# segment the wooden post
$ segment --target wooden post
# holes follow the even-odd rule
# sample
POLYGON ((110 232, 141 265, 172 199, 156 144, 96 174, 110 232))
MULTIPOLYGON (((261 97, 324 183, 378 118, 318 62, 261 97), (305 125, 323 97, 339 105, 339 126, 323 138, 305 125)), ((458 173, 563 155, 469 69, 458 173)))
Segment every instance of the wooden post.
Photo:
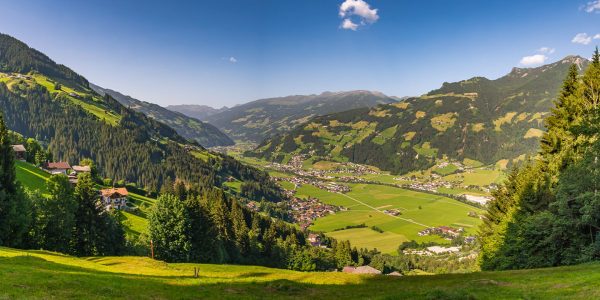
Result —
POLYGON ((150 243, 151 253, 151 257, 154 261, 154 251, 153 242, 151 239, 150 243))

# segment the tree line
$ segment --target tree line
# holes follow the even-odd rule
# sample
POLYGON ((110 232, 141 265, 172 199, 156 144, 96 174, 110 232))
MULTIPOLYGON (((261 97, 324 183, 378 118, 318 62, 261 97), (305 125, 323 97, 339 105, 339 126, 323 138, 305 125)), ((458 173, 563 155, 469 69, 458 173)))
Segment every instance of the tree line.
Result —
POLYGON ((547 131, 542 138, 538 157, 513 170, 508 179, 494 194, 495 200, 491 202, 480 232, 482 248, 480 259, 481 268, 487 270, 529 268, 576 264, 600 259, 600 177, 598 161, 600 153, 600 55, 596 48, 591 63, 580 77, 577 65, 571 66, 551 114, 546 120, 547 131))

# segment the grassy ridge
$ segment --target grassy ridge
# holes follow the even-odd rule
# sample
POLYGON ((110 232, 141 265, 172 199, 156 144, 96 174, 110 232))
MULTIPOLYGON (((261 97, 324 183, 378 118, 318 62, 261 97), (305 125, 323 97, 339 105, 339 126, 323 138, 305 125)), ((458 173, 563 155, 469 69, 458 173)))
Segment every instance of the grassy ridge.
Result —
POLYGON ((485 272, 466 274, 394 277, 384 276, 355 275, 339 273, 306 273, 251 266, 192 264, 169 264, 141 257, 102 257, 76 258, 55 253, 40 251, 24 251, 0 247, 0 299, 56 298, 61 299, 224 299, 323 299, 327 298, 350 299, 570 299, 591 299, 600 297, 598 286, 600 279, 600 264, 589 264, 576 266, 544 269, 500 272, 485 272), (193 278, 193 267, 200 268, 200 278, 193 278))

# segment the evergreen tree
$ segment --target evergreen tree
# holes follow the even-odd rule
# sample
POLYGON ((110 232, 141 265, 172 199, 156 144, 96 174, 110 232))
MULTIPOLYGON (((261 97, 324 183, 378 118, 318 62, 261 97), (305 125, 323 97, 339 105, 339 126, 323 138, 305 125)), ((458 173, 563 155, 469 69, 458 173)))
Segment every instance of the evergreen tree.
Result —
POLYGON ((233 200, 231 211, 231 216, 232 230, 234 237, 235 245, 239 254, 242 258, 246 256, 249 252, 249 245, 248 234, 249 230, 245 219, 243 210, 239 203, 235 200, 233 200))
POLYGON ((0 112, 0 245, 12 247, 17 247, 21 245, 27 229, 28 229, 30 221, 30 213, 29 204, 20 186, 16 181, 16 175, 14 157, 12 146, 2 114, 0 112))
POLYGON ((73 234, 73 240, 71 244, 71 252, 76 255, 83 256, 99 255, 102 248, 101 242, 103 219, 101 215, 104 209, 100 206, 98 192, 94 189, 94 185, 90 173, 84 173, 78 176, 78 182, 75 188, 75 195, 77 203, 77 209, 75 215, 75 226, 73 234))
POLYGON ((149 215, 149 235, 154 245, 155 257, 159 259, 176 262, 185 262, 190 261, 192 246, 192 242, 189 237, 190 228, 190 224, 186 209, 183 202, 182 202, 174 196, 169 194, 159 196, 155 205, 149 215))
POLYGON ((49 197, 44 197, 33 203, 36 207, 36 217, 34 229, 37 245, 44 249, 66 253, 70 250, 69 248, 75 223, 75 213, 77 209, 77 204, 74 198, 73 188, 67 176, 62 174, 51 176, 47 183, 49 197))

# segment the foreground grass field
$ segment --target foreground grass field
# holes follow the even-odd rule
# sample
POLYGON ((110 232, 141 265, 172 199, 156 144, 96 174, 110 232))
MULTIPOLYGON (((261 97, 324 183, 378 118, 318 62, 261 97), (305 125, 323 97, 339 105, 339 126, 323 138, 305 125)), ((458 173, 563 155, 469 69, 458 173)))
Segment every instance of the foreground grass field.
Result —
POLYGON ((390 276, 355 275, 340 273, 306 273, 252 266, 212 265, 204 264, 170 264, 141 257, 102 257, 76 258, 56 253, 40 251, 24 251, 0 247, 0 299, 224 299, 436 299, 597 299, 600 295, 600 263, 568 267, 504 272, 485 272, 465 274, 396 277, 390 276), (193 278, 194 266, 200 269, 199 278, 193 278))

